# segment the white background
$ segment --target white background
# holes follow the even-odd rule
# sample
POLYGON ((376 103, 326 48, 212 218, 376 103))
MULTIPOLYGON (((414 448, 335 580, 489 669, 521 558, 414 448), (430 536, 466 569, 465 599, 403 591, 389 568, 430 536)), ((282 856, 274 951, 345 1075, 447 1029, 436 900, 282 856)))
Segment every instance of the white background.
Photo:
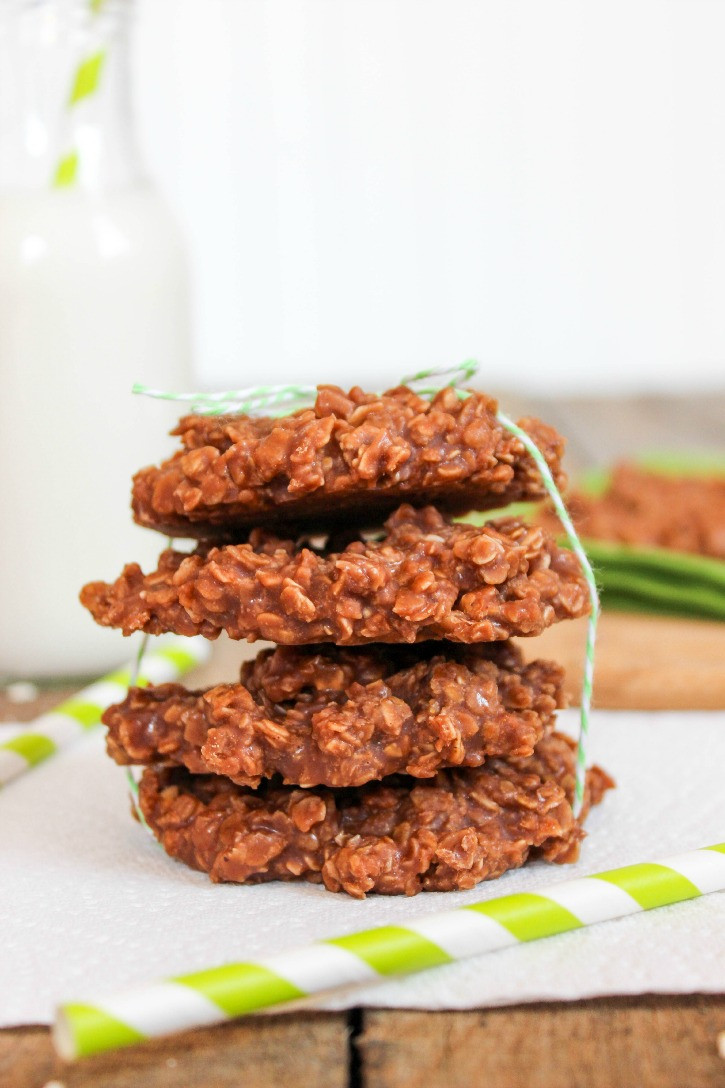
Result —
POLYGON ((355 378, 375 384, 422 365, 477 356, 496 386, 539 392, 722 388, 725 383, 725 7, 723 0, 170 0, 139 0, 134 54, 138 121, 147 162, 182 223, 193 260, 197 364, 205 385, 291 379, 355 378))

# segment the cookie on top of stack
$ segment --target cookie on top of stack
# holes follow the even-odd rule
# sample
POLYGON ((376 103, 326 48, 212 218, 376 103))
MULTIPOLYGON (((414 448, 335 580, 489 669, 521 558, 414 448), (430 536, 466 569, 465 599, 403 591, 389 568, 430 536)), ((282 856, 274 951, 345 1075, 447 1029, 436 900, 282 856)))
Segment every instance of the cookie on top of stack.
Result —
MULTIPOLYGON (((145 765, 139 788, 139 810, 168 853, 220 881, 308 880, 354 896, 468 888, 535 857, 561 862, 577 858, 583 817, 613 783, 599 767, 588 771, 583 808, 574 816, 575 750, 569 738, 554 731, 556 709, 563 705, 562 670, 554 662, 524 662, 511 637, 535 635, 558 620, 583 616, 590 610, 587 586, 576 557, 542 530, 509 516, 477 527, 450 518, 544 496, 539 472, 521 441, 501 426, 495 400, 472 390, 463 399, 449 387, 427 400, 404 385, 379 395, 320 385, 314 406, 283 417, 187 416, 176 428, 184 447, 161 466, 143 469, 133 480, 135 521, 165 534, 199 540, 191 554, 167 549, 151 574, 130 563, 115 582, 87 584, 80 597, 98 623, 124 630, 270 641, 277 644, 242 666, 240 680, 195 692, 175 683, 135 690, 105 713, 109 753, 118 763, 145 765)), ((560 483, 563 439, 539 420, 518 423, 536 443, 560 483)))

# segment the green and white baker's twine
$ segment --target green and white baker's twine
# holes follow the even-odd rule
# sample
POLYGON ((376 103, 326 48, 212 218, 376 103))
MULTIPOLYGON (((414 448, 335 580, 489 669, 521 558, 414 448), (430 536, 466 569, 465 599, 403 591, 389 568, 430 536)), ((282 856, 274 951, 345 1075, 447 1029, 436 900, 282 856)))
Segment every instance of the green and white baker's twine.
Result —
POLYGON ((452 387, 467 395, 468 390, 460 390, 460 384, 471 380, 476 374, 478 370, 478 363, 474 360, 467 360, 454 367, 442 366, 425 369, 401 379, 400 384, 411 388, 421 397, 433 396, 445 387, 452 387), (448 381, 438 384, 425 384, 432 378, 448 378, 448 381))
POLYGON ((580 704, 580 723, 576 762, 574 813, 577 817, 581 810, 584 798, 590 713, 592 698, 596 633, 600 610, 600 602, 593 570, 566 508, 547 462, 529 435, 500 411, 497 417, 502 424, 522 442, 536 464, 548 493, 566 533, 569 543, 580 563, 588 588, 591 606, 587 630, 584 671, 580 704))
MULTIPOLYGON (((151 831, 140 807, 139 800, 139 783, 133 768, 127 767, 125 772, 133 810, 139 822, 151 833, 151 831)), ((139 646, 138 652, 131 672, 130 687, 143 686, 139 682, 150 636, 148 634, 144 634, 139 646)))
MULTIPOLYGON (((593 570, 567 511, 560 492, 545 458, 529 435, 500 411, 497 417, 500 423, 520 440, 534 461, 567 535, 569 542, 581 565, 591 601, 591 608, 587 632, 585 659, 580 711, 580 723, 576 762, 574 813, 578 816, 582 808, 585 790, 588 736, 592 696, 596 631, 600 610, 600 604, 593 570)), ((231 414, 255 414, 284 406, 286 411, 292 404, 301 408, 313 404, 318 389, 311 385, 287 385, 261 386, 215 393, 171 393, 136 384, 132 392, 158 398, 185 403, 193 414, 213 416, 231 414)), ((468 396, 468 390, 462 389, 460 383, 472 380, 478 369, 478 364, 471 359, 453 367, 438 367, 426 369, 404 378, 400 381, 423 397, 431 397, 445 387, 452 387, 462 396, 468 396), (448 379, 437 383, 430 379, 448 379)))
POLYGON ((150 683, 158 684, 175 680, 207 659, 209 654, 209 643, 199 636, 190 639, 177 636, 164 636, 158 640, 152 651, 146 655, 141 674, 132 665, 112 672, 62 703, 52 711, 42 715, 29 725, 18 729, 16 735, 0 744, 0 787, 67 747, 100 723, 101 716, 107 707, 125 697, 131 683, 144 686, 150 683))
MULTIPOLYGON (((78 104, 86 101, 98 93, 107 55, 106 47, 93 49, 82 57, 73 72, 66 108, 71 114, 78 104)), ((72 147, 61 156, 56 166, 53 177, 53 185, 57 188, 66 188, 74 185, 77 181, 80 163, 78 148, 72 147)), ((88 15, 92 25, 105 5, 105 0, 88 0, 88 15)))
POLYGON ((343 987, 376 983, 390 977, 448 964, 506 947, 575 930, 597 923, 684 901, 725 888, 725 842, 656 861, 636 864, 549 886, 536 893, 520 893, 479 901, 467 906, 407 920, 404 925, 382 926, 320 941, 286 953, 211 967, 121 992, 89 1003, 66 1003, 58 1009, 53 1032, 54 1043, 62 1058, 71 1059, 142 1042, 154 1037, 217 1023, 343 987))
MULTIPOLYGON (((316 398, 318 391, 316 386, 295 384, 251 387, 212 393, 182 393, 168 392, 137 383, 132 386, 132 393, 187 404, 192 414, 211 416, 234 414, 245 414, 252 415, 280 407, 287 411, 291 405, 310 406, 316 398)), ((456 387, 463 381, 471 380, 479 367, 474 361, 467 361, 454 368, 448 367, 432 368, 402 379, 401 383, 410 387, 421 396, 430 396, 440 391, 443 385, 419 385, 433 377, 448 377, 449 381, 442 384, 456 387)))
POLYGON ((233 414, 254 414, 262 410, 281 407, 288 411, 291 407, 306 405, 313 401, 317 393, 316 387, 305 385, 268 386, 212 393, 171 393, 137 383, 132 386, 132 392, 155 398, 187 404, 191 414, 211 416, 233 414))

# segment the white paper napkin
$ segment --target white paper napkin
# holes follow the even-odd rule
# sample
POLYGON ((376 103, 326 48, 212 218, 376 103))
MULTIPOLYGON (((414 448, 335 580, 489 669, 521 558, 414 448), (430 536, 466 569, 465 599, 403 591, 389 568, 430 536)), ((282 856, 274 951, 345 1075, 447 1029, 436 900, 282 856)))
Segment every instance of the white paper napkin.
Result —
MULTIPOLYGON (((540 888, 554 882, 725 840, 725 713, 647 713, 622 711, 594 713, 591 754, 617 779, 618 786, 591 815, 580 861, 574 866, 553 866, 538 862, 465 893, 428 893, 412 898, 371 897, 361 903, 312 885, 274 884, 248 888, 215 884, 168 858, 143 829, 130 818, 124 772, 105 757, 101 732, 22 777, 0 793, 0 915, 3 931, 0 983, 0 1026, 49 1022, 58 1001, 91 999, 124 987, 225 962, 281 951, 315 940, 503 894, 540 888)), ((356 1004, 441 1009, 643 992, 717 992, 725 989, 725 892, 604 924, 319 1001, 320 1007, 341 1008, 356 1004)), ((565 712, 559 723, 574 729, 575 712, 565 712)))

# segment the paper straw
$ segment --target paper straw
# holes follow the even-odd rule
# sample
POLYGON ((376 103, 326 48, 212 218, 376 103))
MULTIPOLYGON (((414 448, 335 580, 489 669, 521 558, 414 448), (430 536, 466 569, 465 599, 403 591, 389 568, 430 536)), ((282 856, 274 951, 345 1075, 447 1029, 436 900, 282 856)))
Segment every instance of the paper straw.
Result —
MULTIPOLYGON (((0 787, 74 742, 100 723, 101 715, 110 704, 124 698, 132 681, 133 664, 102 677, 51 711, 41 716, 10 740, 0 744, 0 787)), ((139 686, 174 681, 196 666, 207 660, 210 652, 209 643, 200 636, 184 638, 174 636, 163 638, 144 659, 143 672, 135 681, 139 686)))
MULTIPOLYGON (((107 53, 106 48, 99 48, 83 56, 73 72, 66 108, 72 111, 78 103, 83 102, 95 95, 98 91, 107 53)), ((78 149, 72 148, 58 159, 53 178, 53 185, 57 188, 70 187, 76 183, 80 163, 78 149)), ((104 5, 105 0, 88 0, 88 14, 94 24, 104 5)))
POLYGON ((60 1056, 69 1060, 196 1027, 209 1025, 342 987, 366 983, 450 963, 495 950, 696 897, 725 888, 725 842, 653 862, 631 865, 547 887, 538 893, 521 893, 480 901, 468 906, 415 918, 403 925, 382 926, 322 941, 275 956, 214 967, 121 992, 91 1004, 67 1003, 58 1008, 52 1039, 60 1056))

